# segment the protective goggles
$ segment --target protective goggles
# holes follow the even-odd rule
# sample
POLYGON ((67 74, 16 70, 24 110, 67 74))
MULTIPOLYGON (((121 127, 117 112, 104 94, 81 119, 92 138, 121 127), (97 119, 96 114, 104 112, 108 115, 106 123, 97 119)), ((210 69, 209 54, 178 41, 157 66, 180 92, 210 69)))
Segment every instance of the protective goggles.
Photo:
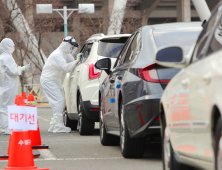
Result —
POLYGON ((75 40, 72 36, 70 39, 64 38, 62 38, 63 41, 68 42, 75 47, 79 48, 77 47, 79 47, 79 43, 75 41, 75 40))

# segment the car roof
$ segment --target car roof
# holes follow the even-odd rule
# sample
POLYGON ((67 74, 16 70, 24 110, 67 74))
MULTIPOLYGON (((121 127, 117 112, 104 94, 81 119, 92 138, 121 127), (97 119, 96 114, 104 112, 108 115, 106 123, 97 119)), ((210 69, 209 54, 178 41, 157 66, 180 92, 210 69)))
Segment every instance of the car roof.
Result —
POLYGON ((109 35, 99 34, 101 33, 97 34, 93 34, 90 38, 88 38, 86 42, 95 40, 108 39, 113 38, 124 37, 128 37, 132 35, 130 34, 121 34, 109 35))
POLYGON ((150 27, 154 30, 168 29, 177 28, 193 27, 201 27, 201 24, 203 23, 199 22, 179 22, 177 23, 167 23, 154 25, 150 25, 150 27))

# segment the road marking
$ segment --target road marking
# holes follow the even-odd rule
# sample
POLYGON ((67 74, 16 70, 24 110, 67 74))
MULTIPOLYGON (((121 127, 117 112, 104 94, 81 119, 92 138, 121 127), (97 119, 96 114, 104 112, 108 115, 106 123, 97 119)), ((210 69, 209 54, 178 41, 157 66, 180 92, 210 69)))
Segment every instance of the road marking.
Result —
MULTIPOLYGON (((122 157, 108 157, 106 158, 59 158, 53 159, 51 160, 62 161, 70 161, 68 160, 74 161, 89 160, 104 160, 119 159, 125 159, 122 157)), ((35 159, 35 161, 42 161, 49 160, 51 159, 35 159)))
POLYGON ((99 138, 85 138, 81 139, 44 139, 43 142, 46 141, 52 141, 50 140, 56 141, 54 140, 59 141, 70 141, 68 140, 77 141, 85 141, 86 140, 90 142, 90 140, 99 140, 99 138))
POLYGON ((39 150, 38 150, 40 154, 44 159, 45 160, 57 160, 57 159, 53 153, 48 149, 41 149, 39 150))
MULTIPOLYGON (((89 160, 106 160, 121 159, 125 159, 122 157, 114 157, 100 158, 63 158, 65 159, 61 158, 58 158, 54 157, 56 158, 51 159, 53 158, 49 159, 34 159, 35 163, 37 161, 71 161, 69 160, 74 161, 89 160)), ((8 160, 0 160, 0 162, 8 162, 8 160)))
POLYGON ((42 117, 39 116, 37 117, 45 121, 51 121, 42 117))

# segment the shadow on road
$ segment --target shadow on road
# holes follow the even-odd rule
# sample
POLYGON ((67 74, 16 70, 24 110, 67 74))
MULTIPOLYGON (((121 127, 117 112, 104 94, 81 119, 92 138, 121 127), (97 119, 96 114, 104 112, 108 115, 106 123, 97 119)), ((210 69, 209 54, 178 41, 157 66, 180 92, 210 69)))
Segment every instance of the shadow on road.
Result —
POLYGON ((145 160, 146 158, 151 159, 157 159, 161 160, 162 158, 161 147, 161 143, 148 143, 147 142, 146 147, 145 153, 143 157, 145 160))
MULTIPOLYGON (((162 159, 161 148, 161 143, 151 143, 147 142, 146 145, 146 149, 144 155, 141 159, 151 159, 160 160, 162 159)), ((94 132, 93 136, 99 136, 100 134, 100 133, 99 129, 95 129, 94 132)))
POLYGON ((93 136, 99 136, 100 134, 100 129, 94 129, 94 133, 93 136))

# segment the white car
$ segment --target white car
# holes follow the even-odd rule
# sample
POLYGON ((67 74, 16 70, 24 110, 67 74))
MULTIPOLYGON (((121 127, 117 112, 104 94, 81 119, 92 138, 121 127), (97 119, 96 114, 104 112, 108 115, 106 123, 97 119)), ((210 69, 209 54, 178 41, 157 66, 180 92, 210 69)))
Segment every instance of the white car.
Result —
POLYGON ((79 131, 80 135, 92 135, 94 131, 94 127, 95 123, 99 121, 99 101, 98 97, 99 85, 104 79, 107 75, 106 72, 97 70, 94 66, 95 62, 100 59, 110 57, 112 62, 112 66, 113 66, 119 53, 124 45, 130 34, 109 35, 99 34, 94 34, 88 39, 82 48, 80 52, 82 55, 81 61, 71 72, 66 74, 63 85, 65 93, 66 99, 66 109, 64 113, 64 123, 67 127, 71 127, 73 130, 77 130, 77 123, 79 127, 79 131))
POLYGON ((222 14, 221 16, 222 3, 220 3, 214 11, 211 17, 204 27, 190 56, 183 56, 183 51, 181 47, 173 46, 164 48, 159 50, 156 55, 156 63, 163 66, 182 68, 182 69, 170 82, 167 86, 160 101, 160 107, 161 127, 163 151, 163 166, 165 170, 177 170, 191 169, 188 167, 210 170, 222 170, 222 85, 222 38, 221 34, 222 14))

